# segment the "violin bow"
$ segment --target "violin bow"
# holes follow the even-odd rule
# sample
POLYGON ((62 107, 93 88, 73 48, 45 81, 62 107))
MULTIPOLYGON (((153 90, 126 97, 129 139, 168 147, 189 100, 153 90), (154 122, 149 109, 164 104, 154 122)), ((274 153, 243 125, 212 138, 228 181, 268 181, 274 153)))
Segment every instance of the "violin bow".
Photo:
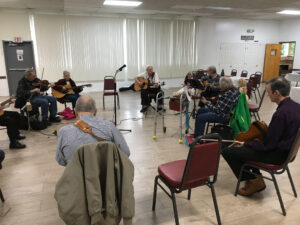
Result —
POLYGON ((44 67, 43 67, 41 79, 40 84, 40 88, 39 88, 41 91, 43 77, 44 75, 44 67))

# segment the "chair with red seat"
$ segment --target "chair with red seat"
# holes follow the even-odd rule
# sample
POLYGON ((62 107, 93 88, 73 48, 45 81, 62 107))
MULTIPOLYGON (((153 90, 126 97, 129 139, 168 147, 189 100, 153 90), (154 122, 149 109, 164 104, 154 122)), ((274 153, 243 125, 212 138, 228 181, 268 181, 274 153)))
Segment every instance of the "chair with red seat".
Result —
POLYGON ((115 80, 113 76, 105 76, 104 78, 104 82, 103 99, 103 109, 105 109, 105 96, 112 96, 116 95, 117 97, 118 108, 120 109, 119 94, 116 90, 116 93, 114 88, 115 82, 115 80))
POLYGON ((268 164, 260 162, 254 162, 250 161, 245 163, 242 167, 239 176, 235 192, 235 196, 236 196, 238 191, 241 179, 243 172, 251 173, 252 174, 256 176, 262 176, 248 170, 245 170, 245 168, 253 167, 266 172, 270 174, 271 178, 263 176, 263 178, 264 178, 273 182, 276 190, 277 195, 279 200, 283 215, 286 216, 286 212, 285 209, 279 189, 275 176, 275 175, 279 175, 285 173, 283 172, 287 171, 288 177, 295 197, 297 197, 297 194, 292 178, 288 165, 290 163, 294 161, 296 157, 298 151, 300 147, 300 127, 299 129, 294 142, 291 149, 285 162, 281 165, 268 164))
POLYGON ((261 98, 259 90, 260 76, 258 75, 252 74, 249 79, 251 82, 251 92, 254 93, 255 99, 257 103, 257 99, 256 92, 257 90, 260 98, 261 98))
POLYGON ((217 202, 214 187, 214 183, 216 182, 217 178, 221 148, 222 137, 218 134, 211 134, 203 136, 197 138, 191 143, 188 155, 187 160, 179 160, 160 165, 158 168, 158 174, 155 178, 153 200, 152 210, 155 211, 157 190, 158 185, 172 200, 176 225, 179 225, 179 222, 175 195, 185 190, 188 190, 188 200, 190 200, 191 194, 191 189, 199 186, 206 185, 210 188, 214 204, 217 220, 219 225, 221 224, 217 202), (216 139, 217 142, 202 144, 198 143, 203 139, 216 139), (169 189, 170 193, 166 190, 158 180, 162 181, 169 189))
POLYGON ((247 77, 248 75, 248 71, 246 70, 242 70, 241 75, 241 77, 247 77))
POLYGON ((261 97, 259 105, 252 104, 248 104, 249 109, 251 116, 253 116, 255 119, 256 121, 257 119, 260 120, 259 111, 263 102, 266 91, 265 89, 261 97))
POLYGON ((231 74, 231 76, 236 76, 237 74, 237 70, 236 69, 232 69, 231 74))

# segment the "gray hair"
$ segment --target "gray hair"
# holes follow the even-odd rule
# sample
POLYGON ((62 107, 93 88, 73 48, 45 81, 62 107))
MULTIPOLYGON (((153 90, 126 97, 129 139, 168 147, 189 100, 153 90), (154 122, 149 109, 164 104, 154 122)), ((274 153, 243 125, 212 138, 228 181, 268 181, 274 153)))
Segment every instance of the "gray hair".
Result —
POLYGON ((75 110, 76 108, 77 112, 86 112, 95 113, 97 109, 96 106, 95 100, 91 97, 87 95, 84 95, 79 97, 76 103, 75 110))
POLYGON ((230 89, 234 87, 231 78, 227 77, 222 77, 219 82, 221 90, 225 90, 230 89))
POLYGON ((217 73, 216 68, 215 66, 209 66, 207 70, 207 71, 212 73, 213 74, 217 73))
POLYGON ((29 68, 25 70, 25 77, 27 77, 30 73, 34 73, 36 71, 34 70, 35 69, 29 68))
POLYGON ((70 72, 65 70, 64 72, 63 70, 63 75, 70 74, 70 72))

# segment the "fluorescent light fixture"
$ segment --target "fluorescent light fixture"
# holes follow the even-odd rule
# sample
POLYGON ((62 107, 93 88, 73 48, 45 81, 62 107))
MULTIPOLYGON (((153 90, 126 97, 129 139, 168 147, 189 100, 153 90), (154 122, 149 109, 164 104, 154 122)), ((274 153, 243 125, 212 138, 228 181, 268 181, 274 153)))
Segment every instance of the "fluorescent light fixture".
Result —
POLYGON ((103 5, 119 6, 137 7, 138 6, 142 4, 142 2, 138 1, 125 1, 111 0, 107 0, 105 1, 104 1, 103 5))
POLYGON ((293 15, 300 15, 300 11, 298 10, 284 10, 276 13, 280 14, 293 15))
POLYGON ((215 10, 230 10, 233 8, 227 7, 219 7, 209 6, 204 8, 215 10))

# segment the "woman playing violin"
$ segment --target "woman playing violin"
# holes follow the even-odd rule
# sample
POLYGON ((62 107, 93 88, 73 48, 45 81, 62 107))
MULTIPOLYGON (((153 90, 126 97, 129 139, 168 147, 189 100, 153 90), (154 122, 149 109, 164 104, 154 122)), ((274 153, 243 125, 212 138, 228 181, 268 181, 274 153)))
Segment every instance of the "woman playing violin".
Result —
MULTIPOLYGON (((36 72, 32 69, 27 69, 25 73, 24 77, 19 81, 17 91, 17 98, 16 107, 21 108, 28 100, 32 104, 40 106, 42 111, 42 117, 43 121, 46 125, 50 125, 52 121, 53 122, 60 122, 60 120, 57 116, 57 104, 56 99, 52 96, 43 95, 43 91, 46 91, 48 87, 45 81, 42 81, 36 77, 36 72), (49 118, 48 111, 51 113, 49 118)), ((54 86, 54 84, 50 84, 50 86, 54 86)))
MULTIPOLYGON (((254 161, 281 165, 286 159, 293 143, 300 125, 300 105, 289 98, 290 84, 286 79, 280 77, 276 77, 267 82, 266 89, 271 101, 276 103, 278 106, 272 118, 265 136, 261 141, 257 139, 244 142, 238 147, 227 148, 223 150, 222 155, 229 165, 237 178, 238 178, 242 165, 248 161, 254 161)), ((241 195, 248 196, 260 191, 264 190, 266 186, 262 177, 256 177, 249 173, 243 173, 241 181, 246 181, 245 186, 237 191, 241 195)), ((253 173, 260 174, 259 169, 251 168, 253 173)))

